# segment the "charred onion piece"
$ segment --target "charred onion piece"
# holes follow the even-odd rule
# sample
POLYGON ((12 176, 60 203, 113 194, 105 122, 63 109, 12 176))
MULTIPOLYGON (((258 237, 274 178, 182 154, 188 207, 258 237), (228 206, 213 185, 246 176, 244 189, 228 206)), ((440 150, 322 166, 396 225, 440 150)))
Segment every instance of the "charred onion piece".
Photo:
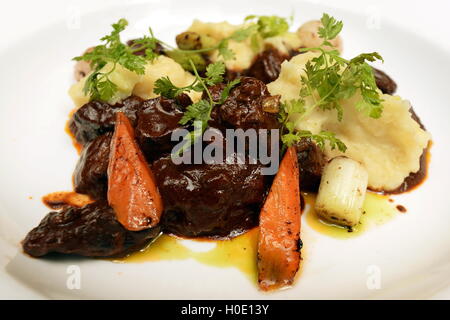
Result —
POLYGON ((121 112, 117 112, 115 130, 111 144, 111 150, 108 171, 108 202, 115 211, 118 220, 127 230, 138 231, 156 226, 159 222, 163 209, 163 203, 152 172, 135 140, 134 134, 134 130, 125 114, 121 112))
POLYGON ((259 287, 265 291, 282 288, 291 285, 299 267, 301 243, 300 238, 300 221, 301 215, 299 181, 299 171, 297 159, 297 155, 295 147, 289 147, 282 161, 269 193, 260 214, 260 233, 258 243, 258 277, 259 287))
POLYGON ((358 224, 362 215, 364 202, 368 181, 368 175, 367 171, 361 163, 346 157, 341 156, 332 159, 324 168, 319 190, 315 205, 315 212, 322 218, 330 222, 345 226, 352 227, 358 224))

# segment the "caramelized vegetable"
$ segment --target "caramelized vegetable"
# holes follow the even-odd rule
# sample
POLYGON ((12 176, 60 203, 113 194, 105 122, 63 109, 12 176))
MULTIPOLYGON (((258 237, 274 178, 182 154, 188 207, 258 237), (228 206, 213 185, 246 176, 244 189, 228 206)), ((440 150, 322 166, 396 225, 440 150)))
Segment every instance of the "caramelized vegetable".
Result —
POLYGON ((264 291, 282 288, 292 284, 300 262, 300 221, 301 215, 299 181, 299 171, 295 147, 289 147, 282 161, 267 198, 261 211, 260 218, 260 232, 258 244, 258 277, 259 287, 264 291))
POLYGON ((321 218, 330 222, 344 226, 351 227, 356 226, 359 222, 363 212, 363 204, 365 199, 368 182, 368 174, 366 169, 361 163, 346 157, 340 156, 333 159, 328 163, 324 167, 320 185, 315 205, 315 211, 321 218))
POLYGON ((152 173, 145 159, 134 138, 134 131, 128 118, 121 112, 116 112, 116 119, 115 130, 111 145, 111 150, 108 171, 108 201, 110 205, 116 213, 117 219, 127 230, 137 231, 153 227, 158 224, 163 210, 163 203, 152 173))

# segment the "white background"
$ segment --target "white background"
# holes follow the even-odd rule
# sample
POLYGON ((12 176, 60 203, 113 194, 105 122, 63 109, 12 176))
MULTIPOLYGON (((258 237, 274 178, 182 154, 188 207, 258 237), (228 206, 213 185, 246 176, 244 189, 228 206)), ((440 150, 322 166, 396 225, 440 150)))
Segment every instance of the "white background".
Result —
MULTIPOLYGON (((310 0, 305 2, 320 4, 360 13, 370 16, 374 14, 379 15, 381 24, 385 19, 423 36, 450 51, 450 30, 448 16, 450 9, 450 1, 439 0, 339 0, 310 0)), ((78 11, 81 15, 98 10, 107 6, 113 6, 127 3, 131 4, 140 3, 157 3, 161 0, 133 0, 127 1, 119 0, 15 0, 13 1, 2 1, 0 8, 0 25, 2 37, 0 49, 6 47, 12 42, 18 41, 21 36, 30 32, 29 25, 33 25, 37 28, 51 24, 64 19, 69 19, 72 14, 78 11), (24 25, 23 21, 28 21, 33 23, 24 25)), ((213 0, 206 1, 210 4, 213 0)), ((295 4, 301 1, 295 0, 295 4)))

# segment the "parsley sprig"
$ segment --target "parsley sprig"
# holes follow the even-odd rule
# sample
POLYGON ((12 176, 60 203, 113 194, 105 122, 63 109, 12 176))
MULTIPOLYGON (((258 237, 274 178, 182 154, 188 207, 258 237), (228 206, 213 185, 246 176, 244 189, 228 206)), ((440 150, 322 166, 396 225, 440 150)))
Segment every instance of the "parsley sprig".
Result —
POLYGON ((182 126, 192 122, 194 129, 183 138, 184 142, 181 148, 177 151, 176 156, 184 153, 194 143, 200 138, 208 126, 208 123, 211 118, 211 113, 214 107, 224 103, 228 96, 232 88, 238 84, 240 80, 236 79, 226 84, 218 101, 214 100, 208 87, 223 82, 223 76, 226 70, 224 63, 220 61, 209 65, 206 70, 205 77, 200 76, 194 64, 191 59, 190 64, 195 76, 195 80, 190 85, 182 87, 175 86, 168 77, 162 77, 155 82, 154 93, 169 98, 175 98, 181 94, 192 90, 198 92, 205 92, 208 99, 203 99, 188 106, 183 116, 179 122, 182 126))
POLYGON ((322 131, 318 134, 314 134, 306 130, 296 130, 295 124, 292 120, 292 116, 304 113, 306 109, 303 101, 299 100, 292 100, 287 102, 282 103, 279 114, 279 119, 283 132, 281 139, 284 146, 287 147, 292 145, 304 138, 308 138, 315 142, 321 149, 324 149, 327 141, 332 150, 338 148, 341 152, 345 152, 347 148, 345 144, 335 136, 334 132, 322 131))
POLYGON ((128 25, 127 20, 121 19, 112 25, 113 30, 110 34, 105 36, 100 39, 104 44, 95 46, 93 49, 80 56, 74 58, 75 61, 85 61, 89 62, 93 71, 86 80, 83 90, 84 94, 90 96, 91 100, 95 99, 107 101, 113 98, 118 89, 116 84, 110 80, 109 76, 116 70, 118 64, 129 70, 141 75, 145 73, 145 66, 147 62, 153 60, 157 55, 155 51, 158 40, 155 38, 151 29, 149 29, 149 35, 135 41, 131 47, 121 42, 120 34, 128 25), (135 53, 142 50, 145 50, 145 56, 135 55, 135 53), (112 65, 106 72, 103 68, 109 63, 112 65))
POLYGON ((321 20, 323 26, 319 29, 319 35, 323 41, 319 47, 301 49, 302 52, 312 51, 319 52, 318 56, 307 62, 304 69, 305 74, 301 76, 302 86, 297 100, 292 100, 284 103, 280 117, 284 130, 282 141, 288 146, 307 136, 315 141, 318 145, 323 147, 326 140, 332 149, 337 148, 344 153, 346 149, 345 144, 335 137, 333 133, 323 131, 318 136, 306 131, 294 131, 295 124, 289 119, 292 114, 297 114, 296 121, 300 121, 317 108, 324 110, 336 110, 339 121, 343 120, 343 113, 342 100, 352 98, 358 91, 362 97, 356 104, 356 109, 375 119, 380 118, 383 110, 382 102, 373 73, 373 69, 368 65, 366 61, 384 60, 377 52, 361 54, 350 60, 345 59, 341 57, 339 51, 334 48, 330 41, 337 37, 343 28, 343 23, 325 13, 321 20), (306 98, 312 99, 313 104, 307 107, 306 98))
MULTIPOLYGON (((229 41, 233 40, 241 43, 257 31, 257 25, 251 25, 238 29, 229 36, 219 41, 215 44, 211 46, 194 50, 185 50, 174 47, 162 41, 154 36, 151 28, 149 28, 149 34, 139 39, 133 41, 133 45, 129 46, 121 41, 120 34, 125 30, 128 25, 127 19, 121 19, 112 25, 113 30, 110 34, 101 38, 103 44, 95 46, 93 49, 79 56, 72 59, 76 61, 85 61, 89 62, 93 71, 87 78, 83 89, 83 93, 90 96, 90 100, 98 100, 107 101, 113 98, 118 90, 117 84, 110 80, 110 76, 116 69, 118 64, 129 70, 141 75, 145 73, 145 67, 148 62, 153 60, 157 57, 156 48, 158 44, 171 51, 172 55, 178 60, 186 65, 190 66, 189 71, 193 71, 191 64, 191 60, 196 58, 195 54, 209 52, 217 50, 223 61, 229 60, 235 58, 235 54, 229 47, 229 41), (144 51, 146 55, 136 55, 135 52, 144 51), (103 68, 110 62, 111 67, 106 70, 103 68)), ((197 89, 201 87, 199 83, 197 89)))
POLYGON ((223 75, 225 72, 225 66, 223 62, 218 62, 208 65, 206 69, 205 77, 198 76, 198 72, 192 60, 188 62, 193 66, 195 77, 194 81, 190 85, 182 87, 178 87, 172 83, 170 79, 166 76, 158 79, 155 83, 154 93, 172 99, 184 92, 190 91, 203 92, 205 89, 205 85, 210 86, 214 85, 223 81, 223 75))

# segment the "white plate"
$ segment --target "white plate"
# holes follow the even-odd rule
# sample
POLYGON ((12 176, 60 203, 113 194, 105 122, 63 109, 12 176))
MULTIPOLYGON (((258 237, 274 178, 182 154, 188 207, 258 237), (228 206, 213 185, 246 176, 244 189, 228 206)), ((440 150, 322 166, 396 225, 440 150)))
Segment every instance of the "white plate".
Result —
POLYGON ((427 298, 436 296, 448 298, 450 271, 450 211, 447 200, 450 187, 448 139, 450 128, 447 122, 450 117, 448 76, 450 72, 450 56, 422 38, 384 22, 381 29, 368 29, 365 17, 317 5, 294 5, 287 2, 228 1, 224 4, 191 1, 182 4, 165 3, 117 7, 81 17, 81 20, 65 21, 37 31, 0 53, 0 65, 2 70, 0 104, 0 247, 1 251, 0 292, 2 297, 29 298, 122 298, 167 299, 172 298, 235 299, 396 298, 427 298), (39 200, 42 195, 54 191, 71 189, 71 175, 78 156, 63 128, 73 105, 66 93, 72 81, 72 57, 93 44, 109 30, 111 23, 124 16, 132 23, 127 37, 140 36, 150 24, 158 36, 169 41, 179 32, 185 29, 195 17, 210 21, 228 20, 236 23, 249 13, 290 15, 293 8, 296 12, 295 27, 307 20, 319 17, 326 11, 344 20, 345 55, 350 56, 363 51, 379 51, 387 61, 383 67, 399 84, 399 94, 411 100, 416 111, 433 136, 432 160, 427 182, 415 192, 395 198, 409 209, 407 213, 352 240, 338 240, 318 234, 303 223, 302 235, 307 253, 301 277, 293 289, 264 295, 237 270, 208 267, 192 260, 155 262, 140 264, 117 264, 106 261, 70 258, 56 261, 30 258, 21 253, 19 242, 31 228, 35 226, 48 211, 39 200), (82 277, 81 290, 67 290, 67 266, 74 264, 80 267, 82 277), (375 290, 367 284, 374 269, 380 271, 381 287, 375 290), (192 8, 202 8, 200 14, 192 8))

